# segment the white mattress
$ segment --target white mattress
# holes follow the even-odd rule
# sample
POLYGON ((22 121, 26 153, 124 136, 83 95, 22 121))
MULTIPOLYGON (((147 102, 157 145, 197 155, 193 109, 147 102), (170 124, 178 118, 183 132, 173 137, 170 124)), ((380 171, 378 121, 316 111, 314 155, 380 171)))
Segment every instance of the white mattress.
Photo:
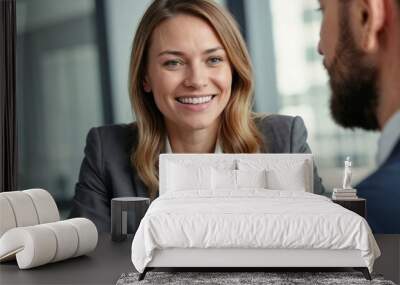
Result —
POLYGON ((372 271, 374 260, 381 254, 367 222, 360 216, 332 202, 325 197, 305 192, 268 190, 264 189, 249 189, 231 192, 222 191, 220 197, 204 195, 200 197, 198 191, 173 192, 164 194, 153 202, 142 221, 132 243, 132 260, 135 267, 141 273, 153 258, 155 249, 186 248, 197 248, 201 249, 214 248, 281 249, 308 249, 359 250, 366 266, 372 271))

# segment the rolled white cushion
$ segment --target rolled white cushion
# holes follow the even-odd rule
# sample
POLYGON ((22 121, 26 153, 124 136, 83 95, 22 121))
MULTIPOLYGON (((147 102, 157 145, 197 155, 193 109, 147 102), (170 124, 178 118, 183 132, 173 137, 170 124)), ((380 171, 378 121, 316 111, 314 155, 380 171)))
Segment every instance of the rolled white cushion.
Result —
POLYGON ((38 216, 33 202, 29 195, 21 191, 13 191, 7 192, 0 193, 0 195, 6 198, 10 203, 12 209, 15 216, 16 224, 17 227, 31 226, 39 223, 38 216))
POLYGON ((16 227, 16 220, 11 206, 9 200, 4 197, 0 195, 0 237, 8 230, 16 227))
POLYGON ((48 223, 58 221, 60 220, 59 212, 56 204, 53 198, 49 192, 45 190, 41 189, 29 189, 21 192, 28 194, 34 203, 40 224, 48 223))
POLYGON ((56 237, 57 245, 56 252, 51 262, 56 262, 62 260, 67 259, 75 255, 78 248, 78 240, 79 242, 78 234, 75 229, 73 229, 71 224, 66 221, 60 221, 58 222, 43 224, 43 227, 46 227, 52 230, 56 237))
POLYGON ((39 225, 34 226, 14 228, 6 232, 0 239, 0 260, 6 259, 7 260, 16 255, 17 262, 20 269, 26 269, 42 265, 50 262, 54 257, 57 246, 56 237, 52 230, 46 227, 39 225))
POLYGON ((27 227, 20 227, 9 230, 0 238, 0 261, 10 260, 16 256, 17 262, 20 269, 26 269, 61 260, 86 254, 96 248, 98 239, 98 235, 96 227, 90 220, 83 218, 77 218, 69 220, 61 221, 48 224, 44 224, 27 227))
POLYGON ((93 222, 85 218, 74 218, 64 221, 71 224, 76 230, 78 234, 78 247, 73 257, 76 257, 87 253, 95 249, 97 245, 98 239, 98 234, 97 229, 93 222))

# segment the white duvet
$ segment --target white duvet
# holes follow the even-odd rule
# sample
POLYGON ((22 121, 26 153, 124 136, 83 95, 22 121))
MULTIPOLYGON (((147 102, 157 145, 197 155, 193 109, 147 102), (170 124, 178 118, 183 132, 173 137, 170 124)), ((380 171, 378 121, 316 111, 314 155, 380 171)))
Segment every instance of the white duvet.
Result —
POLYGON ((327 198, 322 196, 304 192, 254 189, 240 190, 241 191, 211 193, 192 191, 166 193, 153 202, 141 222, 132 244, 132 261, 136 269, 141 273, 152 259, 154 250, 169 248, 248 248, 299 249, 359 249, 363 258, 371 273, 374 261, 381 254, 367 222, 362 217, 334 203, 327 198))

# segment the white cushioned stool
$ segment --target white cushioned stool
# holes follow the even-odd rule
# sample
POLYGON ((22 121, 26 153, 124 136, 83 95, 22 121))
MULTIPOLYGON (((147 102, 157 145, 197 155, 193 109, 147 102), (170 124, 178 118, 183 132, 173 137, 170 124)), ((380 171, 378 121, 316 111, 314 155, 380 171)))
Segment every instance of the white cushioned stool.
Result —
POLYGON ((46 224, 24 227, 17 227, 6 232, 0 239, 0 260, 8 260, 13 259, 15 255, 20 269, 27 269, 45 264, 83 255, 93 250, 97 244, 97 230, 94 224, 90 220, 83 218, 75 218, 73 219, 46 224))
POLYGON ((0 193, 0 211, 2 218, 0 222, 0 237, 8 230, 16 227, 31 226, 44 223, 55 222, 60 220, 59 212, 55 202, 50 193, 42 189, 28 189, 30 190, 5 192, 0 193))
POLYGON ((42 189, 30 189, 23 191, 16 191, 0 193, 0 262, 16 259, 20 269, 26 269, 83 255, 95 249, 98 239, 98 234, 97 229, 93 222, 85 218, 77 218, 60 221, 59 213, 55 202, 51 195, 46 191, 42 189))

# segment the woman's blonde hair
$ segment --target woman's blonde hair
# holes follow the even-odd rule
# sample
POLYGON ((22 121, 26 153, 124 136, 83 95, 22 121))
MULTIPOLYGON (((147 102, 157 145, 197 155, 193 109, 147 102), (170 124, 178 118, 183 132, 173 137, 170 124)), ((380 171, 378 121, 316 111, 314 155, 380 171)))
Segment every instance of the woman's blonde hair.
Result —
POLYGON ((151 198, 155 198, 158 191, 158 162, 159 154, 165 149, 166 133, 163 116, 156 106, 153 96, 145 92, 143 86, 146 73, 148 51, 153 30, 162 22, 179 14, 185 14, 198 17, 209 23, 218 36, 226 52, 232 67, 232 93, 229 101, 221 116, 221 123, 218 136, 222 148, 225 153, 254 153, 262 150, 262 137, 255 124, 252 113, 253 85, 251 62, 246 46, 236 23, 230 14, 211 0, 155 0, 146 11, 139 24, 133 42, 130 61, 129 88, 132 107, 137 119, 138 139, 136 147, 132 149, 131 162, 136 169, 139 176, 147 187, 151 198))

